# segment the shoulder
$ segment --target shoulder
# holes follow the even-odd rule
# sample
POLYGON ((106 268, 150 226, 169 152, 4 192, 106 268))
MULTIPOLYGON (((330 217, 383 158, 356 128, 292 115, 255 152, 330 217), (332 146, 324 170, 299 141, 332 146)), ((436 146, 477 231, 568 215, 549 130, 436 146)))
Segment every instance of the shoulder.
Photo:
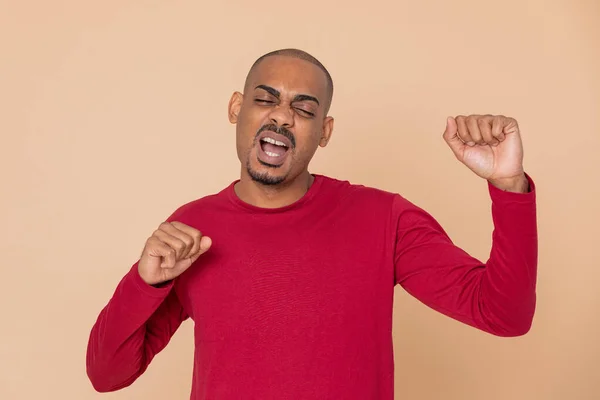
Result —
POLYGON ((410 230, 434 227, 438 227, 437 223, 431 215, 398 192, 334 178, 325 177, 322 184, 324 194, 330 192, 335 193, 329 196, 328 202, 333 205, 336 215, 346 217, 354 226, 360 226, 362 230, 373 232, 398 232, 406 229, 410 230))
POLYGON ((319 175, 323 182, 323 192, 336 197, 341 201, 347 201, 360 204, 366 206, 370 206, 374 205, 390 207, 406 206, 412 204, 404 197, 400 193, 371 186, 359 183, 327 176, 319 175))
POLYGON ((176 220, 184 223, 193 221, 201 217, 205 217, 216 212, 220 209, 225 209, 230 205, 227 192, 233 184, 232 182, 231 184, 219 191, 192 200, 182 204, 172 212, 168 219, 170 221, 176 220))
POLYGON ((436 224, 434 218, 424 209, 417 205, 402 194, 396 191, 388 190, 330 177, 323 177, 323 192, 330 193, 330 198, 334 204, 350 213, 356 218, 366 218, 372 220, 385 220, 395 226, 399 224, 419 224, 424 222, 428 224, 436 224))

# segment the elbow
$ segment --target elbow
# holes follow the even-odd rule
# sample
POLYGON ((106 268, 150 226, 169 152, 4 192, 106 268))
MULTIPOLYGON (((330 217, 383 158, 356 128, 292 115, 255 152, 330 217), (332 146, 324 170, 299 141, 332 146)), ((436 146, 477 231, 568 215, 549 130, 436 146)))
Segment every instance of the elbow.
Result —
POLYGON ((109 393, 115 391, 110 388, 110 387, 103 384, 104 383, 99 383, 99 382, 95 380, 91 380, 92 386, 96 392, 101 393, 109 393))
POLYGON ((111 392, 115 390, 111 385, 105 374, 100 372, 92 367, 88 367, 87 371, 87 375, 90 382, 95 391, 99 393, 106 393, 111 392))
POLYGON ((122 381, 118 380, 108 371, 100 371, 88 368, 87 374, 90 382, 95 391, 99 393, 105 393, 114 392, 124 388, 130 385, 134 380, 122 381))
POLYGON ((143 362, 143 357, 138 357, 126 351, 115 352, 111 350, 112 346, 100 347, 94 339, 89 340, 85 362, 87 378, 96 392, 103 393, 114 392, 129 386, 142 374, 145 366, 143 362))
MULTIPOLYGON (((105 358, 100 356, 94 345, 94 343, 90 340, 87 351, 86 360, 86 372, 88 379, 95 390, 100 393, 105 393, 114 391, 112 384, 110 363, 106 362, 105 358)), ((112 368, 113 372, 114 368, 112 368)))
POLYGON ((119 388, 115 385, 114 372, 114 368, 111 374, 111 369, 96 360, 96 362, 90 363, 88 361, 86 373, 91 384, 95 391, 99 393, 106 393, 115 391, 119 388))
POLYGON ((497 336, 510 337, 519 337, 527 335, 530 331, 532 326, 532 320, 524 321, 517 325, 510 327, 506 329, 500 334, 497 336))
POLYGON ((130 386, 143 374, 148 365, 145 361, 144 354, 132 353, 126 351, 114 353, 108 350, 100 351, 90 342, 86 358, 86 373, 89 381, 96 392, 103 393, 114 392, 130 386))
POLYGON ((512 338, 525 336, 531 331, 533 324, 536 308, 536 296, 534 295, 523 301, 515 301, 510 304, 505 304, 501 306, 497 303, 493 303, 493 307, 488 305, 487 310, 488 312, 485 318, 486 321, 484 329, 494 336, 512 338))
POLYGON ((510 337, 517 337, 524 336, 530 332, 532 328, 534 318, 536 309, 536 300, 534 296, 532 300, 521 308, 519 313, 520 317, 516 319, 516 321, 513 325, 510 331, 510 337))
POLYGON ((135 369, 132 375, 131 370, 125 373, 123 373, 129 369, 122 370, 124 369, 115 368, 114 363, 108 363, 97 360, 88 361, 86 369, 87 376, 94 390, 99 393, 105 393, 114 392, 129 386, 137 379, 141 373, 139 369, 135 369))
POLYGON ((494 336, 506 338, 512 338, 524 336, 530 332, 532 325, 531 321, 528 322, 524 321, 520 323, 508 324, 500 326, 491 327, 487 326, 482 328, 482 330, 494 336))
POLYGON ((533 323, 534 315, 534 309, 532 309, 527 312, 522 311, 519 315, 514 318, 512 318, 490 332, 496 336, 505 337, 519 337, 527 335, 531 331, 533 323))

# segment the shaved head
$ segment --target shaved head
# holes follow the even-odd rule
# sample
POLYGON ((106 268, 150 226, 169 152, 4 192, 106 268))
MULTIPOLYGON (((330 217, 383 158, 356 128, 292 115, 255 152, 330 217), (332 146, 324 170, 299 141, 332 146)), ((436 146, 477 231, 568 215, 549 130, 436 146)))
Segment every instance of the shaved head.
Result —
POLYGON ((333 81, 329 72, 321 62, 313 56, 302 50, 290 48, 273 51, 265 54, 260 57, 254 62, 247 75, 245 85, 245 90, 248 90, 248 85, 250 81, 250 76, 256 68, 264 59, 275 56, 281 56, 290 57, 303 60, 311 63, 319 68, 324 73, 327 83, 327 97, 325 103, 325 109, 328 111, 332 101, 333 93, 333 81))
POLYGON ((285 187, 292 184, 303 186, 310 180, 308 166, 313 156, 319 147, 325 147, 329 141, 333 128, 333 117, 328 115, 333 93, 333 84, 329 72, 316 58, 303 51, 295 49, 283 49, 270 52, 258 58, 251 67, 246 78, 243 93, 236 91, 231 97, 228 110, 229 120, 236 125, 236 142, 237 152, 242 168, 242 180, 270 187, 285 187))

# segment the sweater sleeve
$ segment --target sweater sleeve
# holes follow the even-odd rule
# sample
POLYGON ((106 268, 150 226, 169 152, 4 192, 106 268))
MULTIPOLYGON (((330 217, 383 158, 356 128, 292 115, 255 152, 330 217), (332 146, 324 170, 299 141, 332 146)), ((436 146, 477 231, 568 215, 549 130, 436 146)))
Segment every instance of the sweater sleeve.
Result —
POLYGON ((116 391, 130 385, 146 370, 154 356, 164 348, 183 321, 188 318, 177 298, 172 281, 161 287, 154 287, 145 283, 139 274, 136 262, 131 269, 121 280, 108 304, 101 311, 91 331, 88 343, 86 362, 88 376, 94 388, 100 392, 116 391))
POLYGON ((519 336, 528 332, 532 324, 536 301, 536 281, 538 248, 536 210, 536 193, 533 179, 528 175, 529 193, 504 192, 488 183, 494 228, 492 236, 492 247, 487 263, 479 261, 454 244, 440 225, 431 215, 399 196, 393 201, 396 229, 396 245, 394 255, 396 283, 421 302, 447 316, 497 336, 519 336))

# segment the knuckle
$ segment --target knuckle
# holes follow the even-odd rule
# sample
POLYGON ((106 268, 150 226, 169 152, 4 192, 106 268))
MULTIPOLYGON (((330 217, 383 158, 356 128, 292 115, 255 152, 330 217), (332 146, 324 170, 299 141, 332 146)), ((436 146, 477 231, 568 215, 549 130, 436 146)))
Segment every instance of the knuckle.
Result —
POLYGON ((189 247, 193 246, 194 241, 192 237, 187 236, 183 239, 183 244, 185 248, 191 248, 189 247))
POLYGON ((171 221, 170 224, 172 226, 179 229, 180 228, 184 225, 181 222, 177 221, 171 221))
POLYGON ((158 240, 156 237, 152 236, 148 238, 146 242, 146 246, 144 246, 148 249, 152 249, 156 247, 157 245, 158 240))

